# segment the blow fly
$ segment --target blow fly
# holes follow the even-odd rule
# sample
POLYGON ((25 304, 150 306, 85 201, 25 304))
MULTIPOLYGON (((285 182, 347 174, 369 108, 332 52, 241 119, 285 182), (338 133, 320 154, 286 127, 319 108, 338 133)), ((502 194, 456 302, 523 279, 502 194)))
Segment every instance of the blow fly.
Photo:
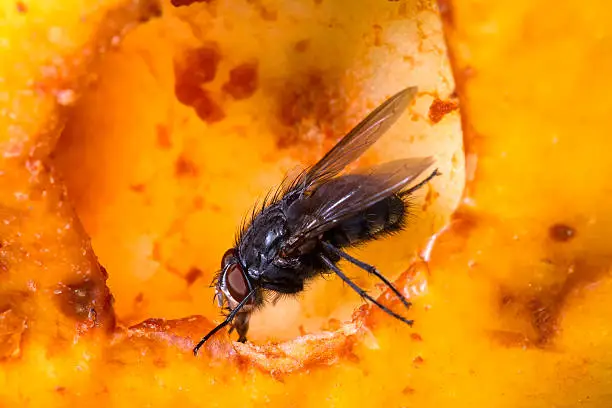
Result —
POLYGON ((397 296, 406 308, 410 307, 408 300, 374 267, 348 254, 345 249, 403 230, 409 211, 409 196, 439 174, 436 168, 421 182, 407 189, 411 183, 434 163, 432 157, 401 159, 385 163, 366 170, 341 174, 345 167, 355 161, 384 134, 405 110, 416 94, 416 87, 410 87, 394 95, 373 111, 343 138, 317 163, 288 183, 284 183, 270 199, 265 199, 262 207, 241 230, 237 237, 234 247, 226 251, 221 260, 221 268, 214 281, 217 302, 227 313, 225 320, 205 335, 192 350, 196 355, 201 346, 220 329, 231 323, 230 333, 236 328, 240 342, 245 342, 251 314, 263 305, 270 294, 282 295, 295 294, 303 290, 305 282, 323 274, 335 274, 363 298, 370 301, 389 315, 409 325, 413 322, 384 306, 351 280, 338 266, 339 260, 344 260, 375 276, 397 296))

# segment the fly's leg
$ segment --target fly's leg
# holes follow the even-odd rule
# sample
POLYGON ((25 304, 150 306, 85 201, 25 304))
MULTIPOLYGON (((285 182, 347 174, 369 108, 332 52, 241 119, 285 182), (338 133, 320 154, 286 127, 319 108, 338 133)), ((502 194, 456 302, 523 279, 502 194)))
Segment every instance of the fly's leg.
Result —
POLYGON ((394 312, 376 300, 368 294, 365 290, 361 289, 358 285, 353 282, 330 260, 325 256, 321 254, 320 258, 323 263, 337 275, 346 283, 356 292, 363 298, 370 301, 386 313, 412 327, 413 320, 409 320, 394 312))
POLYGON ((438 169, 435 169, 429 176, 422 181, 415 185, 409 189, 398 193, 402 196, 408 195, 421 188, 427 183, 433 179, 434 177, 442 175, 442 173, 440 173, 438 169))
POLYGON ((373 266, 363 262, 355 258, 343 251, 337 248, 331 244, 327 242, 322 242, 324 248, 330 252, 342 258, 360 268, 375 276, 383 282, 401 301, 407 309, 410 308, 411 304, 404 295, 400 293, 398 289, 383 275, 373 266))
POLYGON ((199 350, 207 340, 220 330, 232 322, 237 313, 245 306, 251 297, 255 294, 255 290, 253 290, 247 294, 247 295, 228 315, 225 320, 214 328, 200 340, 194 348, 193 351, 194 356, 196 356, 199 350))

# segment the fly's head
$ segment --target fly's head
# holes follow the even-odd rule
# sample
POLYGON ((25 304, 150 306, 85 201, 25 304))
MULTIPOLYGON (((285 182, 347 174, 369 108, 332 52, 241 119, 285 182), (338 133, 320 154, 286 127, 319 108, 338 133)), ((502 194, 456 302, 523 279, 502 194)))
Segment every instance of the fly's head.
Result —
MULTIPOLYGON (((253 289, 253 285, 239 259, 236 250, 232 248, 226 251, 222 258, 221 265, 221 270, 216 279, 215 286, 215 298, 220 308, 226 307, 230 312, 238 306, 247 296, 253 289)), ((240 312, 248 313, 253 309, 255 298, 253 295, 242 308, 240 312)))

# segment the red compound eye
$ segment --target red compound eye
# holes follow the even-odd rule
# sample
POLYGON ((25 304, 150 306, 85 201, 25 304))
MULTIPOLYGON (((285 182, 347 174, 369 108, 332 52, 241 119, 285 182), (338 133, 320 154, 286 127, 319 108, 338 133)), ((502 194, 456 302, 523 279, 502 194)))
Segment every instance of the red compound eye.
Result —
POLYGON ((250 290, 248 284, 247 279, 241 266, 237 263, 234 263, 228 267, 225 278, 227 287, 232 298, 237 302, 241 302, 248 294, 250 290))
POLYGON ((226 251, 223 256, 221 261, 221 265, 222 271, 226 266, 234 261, 236 257, 236 253, 235 249, 231 248, 226 251))

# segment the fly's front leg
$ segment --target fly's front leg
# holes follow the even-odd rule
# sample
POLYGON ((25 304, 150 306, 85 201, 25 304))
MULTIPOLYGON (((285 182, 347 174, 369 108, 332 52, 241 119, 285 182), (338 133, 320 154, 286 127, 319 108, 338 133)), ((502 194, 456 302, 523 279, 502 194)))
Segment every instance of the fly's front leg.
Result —
MULTIPOLYGON (((234 318, 238 318, 237 314, 238 314, 251 298, 251 297, 255 295, 255 290, 251 290, 246 296, 229 314, 222 323, 221 323, 214 328, 199 341, 193 349, 193 353, 196 357, 199 351, 199 350, 204 344, 207 340, 220 330, 229 324, 233 322, 234 318)), ((247 318, 247 328, 242 336, 246 342, 246 330, 248 330, 248 316, 247 318)))

